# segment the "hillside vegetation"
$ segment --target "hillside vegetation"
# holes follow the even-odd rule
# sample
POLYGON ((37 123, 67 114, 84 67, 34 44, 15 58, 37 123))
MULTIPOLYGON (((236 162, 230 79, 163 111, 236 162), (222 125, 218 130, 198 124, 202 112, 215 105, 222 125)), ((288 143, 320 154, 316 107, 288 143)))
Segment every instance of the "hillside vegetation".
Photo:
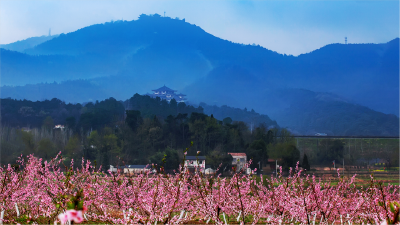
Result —
MULTIPOLYGON (((188 152, 190 156, 199 154, 207 157, 207 166, 215 169, 222 163, 224 168, 221 172, 231 170, 232 158, 227 152, 246 152, 248 159, 260 160, 260 166, 266 165, 268 158, 268 152, 275 152, 278 157, 284 159, 283 165, 285 170, 292 166, 299 160, 300 154, 295 145, 294 140, 286 129, 280 129, 276 122, 256 113, 238 109, 215 109, 217 110, 232 113, 232 118, 227 117, 220 120, 205 114, 202 107, 195 107, 171 100, 168 104, 167 100, 136 94, 127 101, 121 102, 111 98, 95 103, 90 102, 83 105, 79 104, 67 104, 57 99, 48 100, 41 102, 21 101, 9 99, 2 99, 1 110, 2 128, 1 137, 1 164, 13 162, 20 154, 28 155, 32 153, 47 160, 54 156, 61 150, 68 164, 71 160, 78 161, 83 157, 100 165, 105 169, 110 165, 123 164, 142 164, 153 163, 162 164, 163 156, 167 155, 168 166, 166 167, 170 172, 178 167, 179 159, 183 157, 183 150, 193 145, 188 152), (245 118, 249 116, 256 116, 260 123, 252 129, 243 121, 231 120, 245 118), (56 124, 64 124, 64 128, 55 128, 56 124)), ((253 163, 252 168, 258 166, 253 163)))
MULTIPOLYGON (((21 99, 38 100, 56 97, 67 102, 85 102, 99 100, 112 96, 119 100, 125 100, 136 92, 144 94, 156 87, 165 84, 188 95, 189 101, 198 104, 202 102, 211 105, 227 105, 238 108, 248 108, 269 116, 274 120, 302 134, 306 134, 314 130, 318 132, 330 131, 335 135, 356 131, 366 135, 375 133, 364 128, 362 124, 375 124, 374 121, 391 121, 392 115, 399 116, 399 38, 380 44, 329 44, 311 52, 294 57, 280 54, 256 45, 245 45, 221 39, 184 20, 162 17, 156 14, 150 16, 142 14, 137 21, 117 21, 89 26, 51 39, 21 53, 1 49, 2 61, 1 73, 2 77, 1 96, 21 99), (350 113, 351 117, 364 118, 365 122, 353 124, 345 130, 337 130, 331 123, 339 117, 341 118, 350 113), (310 128, 311 113, 294 112, 301 109, 297 105, 309 106, 305 111, 322 107, 323 116, 318 116, 318 125, 310 128), (292 95, 303 90, 308 91, 313 95, 336 96, 325 99, 323 105, 317 101, 310 101, 309 94, 292 95), (350 110, 358 105, 367 107, 372 110, 350 110), (292 121, 293 113, 296 113, 296 122, 292 121), (328 107, 330 113, 325 113, 328 107), (388 114, 378 114, 374 111, 388 114)), ((383 127, 378 133, 393 133, 394 127, 386 127, 386 122, 376 122, 383 127)))

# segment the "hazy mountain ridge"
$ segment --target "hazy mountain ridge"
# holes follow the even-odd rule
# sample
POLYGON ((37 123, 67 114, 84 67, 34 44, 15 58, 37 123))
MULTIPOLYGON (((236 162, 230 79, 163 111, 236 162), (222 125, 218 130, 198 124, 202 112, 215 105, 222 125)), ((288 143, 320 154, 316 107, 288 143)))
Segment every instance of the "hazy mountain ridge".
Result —
POLYGON ((306 90, 285 89, 281 91, 286 93, 281 95, 283 101, 290 102, 290 106, 277 112, 270 113, 269 115, 278 121, 281 127, 288 127, 297 134, 313 135, 318 132, 327 133, 328 135, 347 136, 359 135, 368 136, 399 136, 399 117, 392 114, 388 115, 383 113, 372 110, 367 107, 349 102, 345 99, 339 97, 328 93, 317 93, 306 90), (302 98, 302 101, 297 100, 302 98))
POLYGON ((245 122, 250 129, 255 129, 253 128, 258 127, 262 124, 268 128, 279 128, 279 125, 274 121, 269 118, 269 116, 260 114, 256 112, 252 109, 253 110, 248 110, 247 108, 243 109, 236 108, 225 105, 219 107, 215 105, 209 105, 205 103, 198 104, 204 109, 204 113, 208 115, 213 115, 213 117, 217 119, 222 121, 224 119, 228 117, 235 121, 241 121, 245 122))
POLYGON ((26 51, 29 54, 40 56, 21 55, 13 57, 17 53, 2 50, 2 97, 23 98, 35 100, 33 96, 57 97, 66 101, 80 102, 111 97, 124 100, 136 92, 143 94, 165 84, 186 94, 191 102, 205 102, 209 104, 226 105, 243 108, 253 108, 258 112, 269 115, 281 125, 282 118, 277 119, 276 115, 292 107, 296 103, 306 103, 308 97, 284 96, 285 91, 305 89, 315 93, 327 93, 318 97, 326 102, 341 101, 350 104, 362 104, 374 110, 398 115, 399 107, 399 59, 399 38, 384 44, 331 44, 306 54, 297 57, 283 55, 258 46, 242 45, 215 37, 196 26, 181 20, 165 17, 141 15, 137 21, 120 21, 89 26, 68 34, 62 35, 26 51), (40 88, 30 85, 18 87, 7 87, 3 85, 20 85, 54 81, 63 83, 57 84, 41 84, 40 88), (80 81, 63 82, 74 79, 85 79, 80 81), (76 93, 68 94, 73 86, 76 93), (74 88, 73 82, 81 83, 74 88))
POLYGON ((42 35, 44 36, 36 37, 31 37, 24 40, 17 41, 9 44, 1 44, 0 47, 1 48, 12 51, 24 52, 27 48, 28 49, 32 48, 42 43, 52 39, 56 37, 58 37, 58 35, 54 35, 48 36, 42 35))

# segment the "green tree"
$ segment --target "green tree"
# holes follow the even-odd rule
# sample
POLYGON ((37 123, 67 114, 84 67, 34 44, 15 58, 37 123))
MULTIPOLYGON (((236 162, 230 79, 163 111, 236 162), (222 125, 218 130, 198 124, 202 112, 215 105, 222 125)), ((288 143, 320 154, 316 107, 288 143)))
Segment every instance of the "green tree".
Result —
POLYGON ((143 121, 142 120, 140 111, 136 110, 126 110, 126 117, 125 122, 134 132, 138 128, 143 121))
POLYGON ((93 128, 95 129, 93 125, 95 124, 95 116, 93 112, 85 112, 80 115, 79 123, 78 127, 84 129, 82 130, 87 131, 93 128))
POLYGON ((30 132, 21 131, 21 137, 23 144, 24 142, 25 148, 23 152, 24 155, 28 155, 34 153, 35 145, 35 143, 34 138, 32 133, 30 132))
POLYGON ((283 143, 282 146, 282 161, 283 159, 282 165, 286 170, 290 167, 294 168, 299 160, 300 158, 300 152, 296 147, 295 145, 286 143, 283 143))
POLYGON ((206 164, 210 165, 212 169, 216 169, 220 167, 218 173, 222 173, 222 172, 231 170, 233 158, 230 154, 225 153, 215 150, 210 153, 210 154, 206 156, 206 164))
POLYGON ((153 150, 154 151, 159 149, 161 144, 162 144, 163 133, 161 128, 157 126, 158 127, 153 127, 149 129, 148 134, 149 139, 153 150))
POLYGON ((316 156, 317 161, 322 163, 323 164, 328 165, 326 164, 332 165, 332 161, 335 160, 337 164, 338 163, 342 161, 344 152, 344 143, 340 140, 323 139, 319 142, 318 149, 315 154, 316 156))
POLYGON ((71 129, 74 129, 76 125, 76 121, 75 117, 71 116, 72 117, 67 117, 65 123, 66 121, 66 126, 71 129))
POLYGON ((205 143, 207 136, 206 126, 206 122, 204 120, 198 119, 190 123, 189 124, 189 129, 192 135, 191 137, 194 143, 194 149, 193 147, 190 151, 189 149, 189 154, 193 155, 195 153, 193 152, 200 151, 205 152, 205 143))
POLYGON ((43 121, 42 125, 45 129, 49 130, 53 128, 54 126, 54 122, 51 116, 47 116, 43 121))
POLYGON ((294 143, 295 141, 295 140, 292 134, 291 133, 291 132, 284 128, 283 127, 280 131, 280 136, 279 141, 282 143, 294 143))
POLYGON ((264 140, 267 144, 267 129, 265 125, 266 124, 261 124, 260 126, 256 127, 256 129, 254 131, 254 136, 256 140, 264 140))
POLYGON ((55 147, 53 143, 50 139, 46 138, 42 138, 38 143, 38 145, 36 151, 36 155, 39 157, 45 159, 43 160, 48 160, 55 156, 56 155, 56 151, 55 147))
POLYGON ((157 116, 154 116, 152 122, 151 126, 154 127, 160 127, 161 129, 162 125, 160 121, 157 116))
POLYGON ((340 140, 334 140, 327 153, 326 160, 331 161, 335 160, 337 163, 341 161, 343 159, 344 147, 344 143, 340 140))
POLYGON ((295 167, 300 158, 300 152, 296 147, 294 144, 288 143, 278 143, 274 145, 270 143, 269 147, 271 158, 276 159, 278 159, 280 164, 286 170, 290 167, 295 167))
POLYGON ((226 124, 231 124, 233 120, 229 117, 227 117, 223 119, 223 123, 226 124))
POLYGON ((158 152, 149 158, 150 162, 156 164, 160 166, 163 165, 162 158, 163 160, 164 155, 166 155, 166 162, 164 166, 165 170, 170 171, 178 169, 180 163, 178 153, 176 150, 169 148, 168 148, 163 152, 158 152))
POLYGON ((305 171, 310 171, 310 166, 308 160, 308 158, 306 154, 304 154, 303 159, 302 165, 303 169, 307 170, 305 171))
POLYGON ((178 104, 176 100, 175 99, 171 99, 170 104, 169 102, 170 109, 170 113, 173 115, 177 115, 178 113, 178 104))
POLYGON ((121 149, 118 144, 118 139, 116 135, 114 134, 106 134, 102 136, 101 150, 101 160, 103 167, 103 169, 108 168, 109 165, 116 165, 120 162, 119 161, 117 157, 122 157, 121 153, 121 149))
POLYGON ((66 146, 65 147, 65 151, 67 155, 70 159, 74 159, 76 163, 77 161, 75 160, 79 160, 82 156, 82 151, 80 142, 78 136, 74 135, 76 136, 71 137, 68 141, 66 146))
POLYGON ((253 160, 253 162, 250 166, 251 169, 258 168, 258 162, 260 162, 261 166, 263 166, 267 163, 268 159, 267 145, 264 140, 260 139, 260 140, 253 141, 247 150, 247 154, 248 158, 253 160))
POLYGON ((95 131, 90 132, 90 134, 88 138, 88 144, 93 148, 97 148, 101 146, 101 138, 97 130, 93 130, 95 131))

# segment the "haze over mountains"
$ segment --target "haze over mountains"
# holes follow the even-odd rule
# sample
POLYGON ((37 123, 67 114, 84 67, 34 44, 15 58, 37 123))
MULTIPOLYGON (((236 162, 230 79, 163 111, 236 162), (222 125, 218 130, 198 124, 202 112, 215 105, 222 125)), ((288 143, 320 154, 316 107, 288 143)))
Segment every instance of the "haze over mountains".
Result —
POLYGON ((399 38, 382 44, 330 44, 312 52, 295 57, 280 54, 256 45, 242 45, 218 38, 196 26, 182 20, 156 15, 151 16, 141 15, 137 21, 119 21, 89 26, 67 34, 62 34, 32 48, 16 51, 1 49, 1 96, 21 99, 38 100, 56 98, 69 102, 84 102, 105 99, 111 97, 121 100, 126 100, 136 93, 143 94, 161 86, 166 85, 187 95, 190 102, 223 105, 251 109, 275 119, 281 127, 288 127, 300 134, 311 134, 315 132, 325 132, 331 135, 398 135, 399 113, 399 38))
POLYGON ((44 36, 36 37, 31 37, 24 40, 13 42, 15 43, 5 44, 0 44, 0 48, 7 49, 5 50, 17 51, 22 52, 26 50, 34 47, 44 42, 52 39, 56 37, 58 37, 58 35, 47 35, 49 36, 42 35, 44 36))

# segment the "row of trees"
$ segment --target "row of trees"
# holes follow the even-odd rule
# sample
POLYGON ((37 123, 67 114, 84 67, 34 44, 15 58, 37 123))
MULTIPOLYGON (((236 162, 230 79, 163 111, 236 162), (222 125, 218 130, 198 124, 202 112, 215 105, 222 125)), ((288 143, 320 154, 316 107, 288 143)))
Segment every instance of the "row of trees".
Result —
POLYGON ((112 98, 99 102, 87 104, 81 107, 79 117, 67 116, 64 121, 65 129, 53 129, 50 124, 54 123, 49 115, 43 119, 41 128, 37 128, 25 131, 11 127, 2 127, 2 148, 2 154, 7 156, 2 159, 2 164, 12 162, 20 154, 34 153, 47 161, 61 150, 66 164, 73 160, 79 162, 83 156, 106 169, 111 165, 161 163, 166 154, 166 170, 176 169, 183 155, 183 150, 194 143, 187 155, 196 155, 199 150, 201 156, 207 156, 206 163, 215 170, 221 163, 225 170, 231 169, 232 158, 227 152, 243 152, 247 154, 248 159, 254 159, 252 167, 265 166, 270 157, 282 160, 284 168, 293 167, 300 158, 300 154, 290 133, 286 129, 272 128, 262 124, 251 130, 246 123, 239 121, 234 121, 229 117, 220 120, 202 113, 202 107, 187 106, 184 102, 177 104, 174 100, 169 103, 158 98, 154 99, 147 96, 135 95, 127 102, 119 102, 112 98))
POLYGON ((370 166, 376 163, 380 163, 384 162, 386 168, 394 167, 398 167, 399 163, 399 139, 379 138, 340 138, 336 139, 328 138, 318 138, 314 139, 304 138, 299 138, 297 142, 297 146, 299 150, 308 154, 310 163, 314 165, 333 165, 331 161, 342 164, 344 159, 345 165, 360 166, 370 166))

